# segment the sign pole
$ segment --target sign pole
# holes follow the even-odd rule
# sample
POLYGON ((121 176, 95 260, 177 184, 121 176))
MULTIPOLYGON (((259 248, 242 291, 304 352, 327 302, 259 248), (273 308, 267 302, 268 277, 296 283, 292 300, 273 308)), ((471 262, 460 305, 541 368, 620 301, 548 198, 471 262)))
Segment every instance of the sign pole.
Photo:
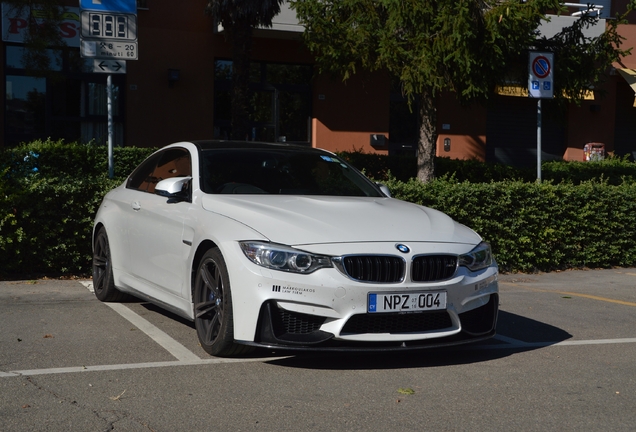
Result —
POLYGON ((114 157, 113 153, 114 137, 113 104, 113 90, 112 73, 126 73, 126 60, 138 60, 137 29, 137 0, 80 0, 80 57, 93 59, 93 73, 107 73, 106 94, 107 98, 108 168, 110 178, 114 178, 114 157))
POLYGON ((529 72, 528 89, 529 97, 537 98, 537 181, 541 182, 542 172, 541 174, 542 132, 542 104, 541 99, 544 98, 552 99, 554 92, 553 72, 554 54, 547 52, 543 53, 537 52, 530 52, 529 59, 529 72))
POLYGON ((113 179, 114 175, 114 159, 113 150, 114 134, 113 113, 112 92, 113 94, 112 83, 112 74, 107 74, 107 84, 106 88, 107 98, 107 106, 108 140, 108 156, 109 178, 113 179))
POLYGON ((541 158, 542 146, 542 140, 541 142, 542 134, 542 106, 540 97, 537 101, 537 181, 541 183, 542 175, 541 164, 542 156, 541 158))

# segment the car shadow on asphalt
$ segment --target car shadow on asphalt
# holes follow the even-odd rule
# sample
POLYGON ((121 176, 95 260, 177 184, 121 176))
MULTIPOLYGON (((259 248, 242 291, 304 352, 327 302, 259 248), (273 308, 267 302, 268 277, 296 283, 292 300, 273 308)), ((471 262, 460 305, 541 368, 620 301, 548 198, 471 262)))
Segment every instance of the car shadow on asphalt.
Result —
MULTIPOLYGON (((497 333, 500 337, 483 342, 442 348, 436 348, 402 351, 372 352, 306 352, 293 354, 289 357, 273 359, 266 363, 286 367, 308 369, 347 370, 392 369, 430 367, 470 364, 499 359, 522 352, 532 351, 570 339, 572 335, 560 328, 525 317, 500 310, 498 320, 497 333)), ((285 353, 282 351, 275 351, 278 356, 285 353)))
POLYGON ((152 303, 146 302, 142 300, 139 300, 139 304, 145 309, 164 316, 178 322, 195 330, 194 322, 180 316, 176 314, 166 310, 152 303))
MULTIPOLYGON (((312 369, 345 370, 391 369, 444 366, 477 363, 506 357, 517 353, 537 350, 572 338, 571 334, 558 327, 516 314, 500 310, 497 325, 497 337, 483 342, 440 348, 429 348, 410 350, 359 352, 331 351, 296 351, 259 348, 254 351, 244 355, 240 358, 262 358, 266 363, 286 367, 312 369)), ((164 316, 191 328, 195 332, 195 323, 150 303, 135 299, 131 299, 130 303, 137 303, 145 309, 164 316)))

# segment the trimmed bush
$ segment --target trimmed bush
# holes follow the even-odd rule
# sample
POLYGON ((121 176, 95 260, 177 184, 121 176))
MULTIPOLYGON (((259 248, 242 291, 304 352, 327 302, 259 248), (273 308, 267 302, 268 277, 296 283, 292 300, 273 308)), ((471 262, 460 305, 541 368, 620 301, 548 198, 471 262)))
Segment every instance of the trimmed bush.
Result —
MULTIPOLYGON (((66 143, 62 140, 56 141, 47 140, 43 141, 38 140, 15 148, 7 149, 0 152, 0 169, 6 168, 10 170, 5 174, 11 179, 20 179, 32 174, 38 173, 46 177, 56 177, 61 178, 68 177, 77 178, 108 175, 108 150, 106 146, 90 144, 66 143)), ((155 148, 115 147, 113 151, 114 165, 114 178, 126 178, 138 164, 157 149, 155 148)))
POLYGON ((2 271, 8 273, 36 274, 40 273, 61 274, 89 274, 91 269, 91 237, 93 218, 104 195, 122 181, 109 179, 105 176, 76 179, 55 177, 49 178, 36 174, 23 181, 21 190, 14 194, 8 207, 6 202, 0 208, 0 219, 8 219, 9 225, 3 225, 0 240, 0 260, 4 263, 2 271))
POLYGON ((515 181, 477 183, 436 180, 428 184, 413 180, 406 182, 391 180, 387 184, 396 198, 432 207, 448 214, 459 222, 469 226, 490 242, 502 271, 512 272, 519 271, 524 272, 560 270, 570 268, 591 267, 636 266, 636 183, 632 182, 614 186, 603 182, 591 181, 575 185, 565 183, 555 184, 550 182, 534 183, 515 181))
MULTIPOLYGON (((629 161, 628 158, 609 157, 604 160, 596 162, 568 162, 560 161, 546 162, 542 164, 542 179, 556 183, 569 182, 576 184, 591 180, 606 181, 610 184, 618 185, 625 181, 636 181, 636 163, 629 161)), ((536 181, 536 169, 517 168, 497 163, 486 163, 474 160, 461 160, 439 157, 435 159, 435 178, 452 178, 458 181, 468 181, 473 183, 494 182, 513 180, 532 182, 536 181)), ((363 170, 367 176, 382 181, 391 178, 406 181, 417 176, 417 164, 414 156, 387 156, 375 154, 368 154, 357 151, 338 153, 341 157, 359 169, 363 170)))
POLYGON ((0 151, 0 246, 0 274, 89 274, 91 270, 91 238, 93 218, 105 194, 124 180, 129 173, 155 149, 139 148, 114 148, 115 179, 108 179, 108 154, 107 147, 47 140, 34 142, 14 148, 0 151))
MULTIPOLYGON (((370 176, 386 183, 396 198, 436 208, 475 230, 491 244, 502 271, 546 271, 582 267, 636 266, 636 164, 620 158, 591 163, 549 162, 544 165, 544 177, 553 180, 535 183, 535 173, 495 164, 485 164, 474 161, 437 160, 438 179, 426 185, 414 179, 415 162, 413 157, 388 157, 354 152, 342 155, 370 176)), ((132 170, 155 149, 115 148, 115 179, 108 179, 107 149, 101 146, 47 141, 39 141, 16 148, 0 151, 0 275, 14 274, 89 275, 91 270, 91 238, 93 218, 104 195, 123 181, 132 170)))

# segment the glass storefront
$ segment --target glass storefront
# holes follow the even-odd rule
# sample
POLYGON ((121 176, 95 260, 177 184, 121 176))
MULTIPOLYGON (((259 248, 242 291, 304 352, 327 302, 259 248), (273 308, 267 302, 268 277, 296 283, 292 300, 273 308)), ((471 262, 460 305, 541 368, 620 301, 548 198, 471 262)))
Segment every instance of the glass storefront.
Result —
MULTIPOLYGON (((92 63, 81 58, 78 49, 73 47, 46 50, 45 54, 48 58, 48 70, 31 70, 24 61, 29 54, 23 46, 6 44, 4 49, 5 73, 5 117, 4 140, 5 146, 9 147, 37 139, 63 139, 68 142, 88 142, 92 141, 102 144, 107 142, 106 83, 106 75, 92 73, 92 63)), ((120 90, 124 83, 124 77, 114 75, 113 80, 113 108, 115 128, 114 145, 123 145, 123 103, 120 90)))
MULTIPOLYGON (((311 140, 310 120, 311 116, 311 85, 312 69, 311 65, 279 64, 259 62, 252 62, 250 69, 250 98, 249 109, 251 133, 250 140, 272 142, 290 142, 308 144, 311 140)), ((215 60, 214 129, 215 138, 226 139, 230 137, 231 82, 232 64, 231 60, 215 60)))

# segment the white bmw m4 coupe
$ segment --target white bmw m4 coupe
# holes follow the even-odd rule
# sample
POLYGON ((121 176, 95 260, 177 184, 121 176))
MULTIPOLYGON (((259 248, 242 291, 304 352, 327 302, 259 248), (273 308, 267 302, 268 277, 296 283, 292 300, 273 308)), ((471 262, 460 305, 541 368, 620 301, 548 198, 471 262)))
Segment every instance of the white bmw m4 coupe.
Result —
POLYGON ((477 233, 438 211, 392 198, 387 189, 374 183, 333 153, 301 146, 246 142, 196 141, 171 144, 150 155, 120 186, 107 193, 95 217, 93 237, 93 280, 96 297, 102 301, 120 301, 130 294, 194 321, 201 347, 215 357, 242 355, 256 347, 291 350, 403 350, 459 344, 487 339, 494 336, 498 311, 498 268, 489 246, 477 233))

